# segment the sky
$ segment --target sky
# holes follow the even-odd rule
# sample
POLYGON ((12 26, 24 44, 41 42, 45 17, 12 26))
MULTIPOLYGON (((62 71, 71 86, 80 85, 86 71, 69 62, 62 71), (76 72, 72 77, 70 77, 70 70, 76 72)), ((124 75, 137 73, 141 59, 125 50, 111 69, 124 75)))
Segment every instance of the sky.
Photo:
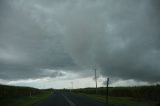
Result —
POLYGON ((106 78, 110 77, 110 86, 124 86, 147 85, 160 83, 160 0, 1 0, 0 3, 0 83, 9 85, 28 86, 39 88, 74 88, 95 87, 94 70, 97 69, 98 86, 105 86, 106 78))

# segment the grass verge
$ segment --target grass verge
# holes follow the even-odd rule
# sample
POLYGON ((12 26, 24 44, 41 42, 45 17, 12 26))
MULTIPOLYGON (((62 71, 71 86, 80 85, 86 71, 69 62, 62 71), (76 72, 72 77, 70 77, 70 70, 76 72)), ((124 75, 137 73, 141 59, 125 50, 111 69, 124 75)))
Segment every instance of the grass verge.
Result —
MULTIPOLYGON (((140 101, 133 99, 135 98, 125 97, 109 97, 109 104, 114 104, 120 106, 158 106, 157 103, 158 102, 144 101, 140 101)), ((80 95, 83 95, 94 99, 101 102, 106 102, 106 97, 101 95, 94 95, 84 94, 80 93, 80 95)))
POLYGON ((0 106, 34 106, 32 105, 46 98, 51 95, 51 92, 49 91, 44 91, 36 95, 32 96, 23 97, 19 98, 13 98, 5 99, 0 101, 0 106))

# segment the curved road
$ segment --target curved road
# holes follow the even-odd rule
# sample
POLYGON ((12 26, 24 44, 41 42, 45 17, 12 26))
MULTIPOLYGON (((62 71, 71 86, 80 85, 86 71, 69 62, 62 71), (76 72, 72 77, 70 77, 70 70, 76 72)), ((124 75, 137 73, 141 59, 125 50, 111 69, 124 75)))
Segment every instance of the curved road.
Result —
POLYGON ((83 96, 73 93, 56 92, 55 92, 51 95, 51 96, 46 99, 35 105, 33 106, 115 106, 113 105, 107 105, 104 103, 98 102, 93 99, 89 98, 85 96, 83 96))

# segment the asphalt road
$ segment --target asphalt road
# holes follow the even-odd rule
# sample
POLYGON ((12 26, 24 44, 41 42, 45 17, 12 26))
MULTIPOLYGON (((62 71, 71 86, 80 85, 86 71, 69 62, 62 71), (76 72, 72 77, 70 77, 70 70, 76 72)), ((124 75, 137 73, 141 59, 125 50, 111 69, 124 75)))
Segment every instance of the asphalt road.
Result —
POLYGON ((107 105, 104 103, 99 102, 93 99, 89 98, 85 96, 80 95, 72 93, 56 92, 54 92, 51 96, 37 104, 34 106, 115 106, 113 105, 107 105))

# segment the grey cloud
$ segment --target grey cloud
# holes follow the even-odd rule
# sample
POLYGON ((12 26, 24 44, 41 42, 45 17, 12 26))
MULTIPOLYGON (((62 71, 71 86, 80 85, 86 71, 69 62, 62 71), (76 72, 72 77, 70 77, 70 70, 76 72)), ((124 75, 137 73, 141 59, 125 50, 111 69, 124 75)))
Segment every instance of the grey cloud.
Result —
POLYGON ((0 49, 0 78, 7 79, 23 79, 30 78, 42 77, 44 76, 38 74, 41 73, 40 68, 46 68, 63 69, 69 70, 71 66, 71 68, 77 67, 76 66, 71 57, 64 51, 62 42, 61 41, 60 35, 54 33, 50 33, 48 32, 42 27, 33 19, 26 15, 29 15, 24 13, 22 13, 26 11, 20 10, 22 8, 15 8, 11 1, 9 2, 3 2, 3 5, 4 11, 1 11, 1 16, 0 20, 2 24, 1 23, 0 30, 0 44, 1 42, 0 49))
POLYGON ((116 77, 126 79, 133 79, 145 81, 160 81, 160 76, 159 65, 160 61, 159 42, 159 35, 160 21, 159 10, 158 5, 159 7, 159 2, 155 1, 145 0, 136 1, 122 0, 120 1, 108 0, 105 5, 103 4, 99 6, 87 8, 83 7, 80 11, 81 12, 77 11, 69 17, 70 21, 68 22, 66 30, 67 38, 67 43, 69 50, 69 52, 74 59, 83 66, 87 65, 88 66, 94 66, 99 68, 103 74, 103 75, 107 75, 111 77, 116 77), (100 7, 104 5, 104 8, 100 7), (99 17, 103 15, 103 18, 99 17))
POLYGON ((58 74, 49 75, 49 73, 44 75, 45 69, 61 69, 66 71, 69 70, 80 73, 85 72, 89 75, 88 69, 96 67, 104 76, 109 76, 115 78, 128 79, 132 79, 144 81, 155 82, 160 81, 160 42, 159 44, 160 36, 160 30, 159 32, 160 24, 160 2, 157 0, 118 0, 120 1, 112 0, 76 0, 78 1, 70 0, 31 0, 17 0, 13 1, 9 0, 7 1, 1 1, 0 22, 0 78, 5 79, 14 79, 33 78, 47 76, 54 77, 58 74), (43 71, 38 69, 44 69, 43 71))

